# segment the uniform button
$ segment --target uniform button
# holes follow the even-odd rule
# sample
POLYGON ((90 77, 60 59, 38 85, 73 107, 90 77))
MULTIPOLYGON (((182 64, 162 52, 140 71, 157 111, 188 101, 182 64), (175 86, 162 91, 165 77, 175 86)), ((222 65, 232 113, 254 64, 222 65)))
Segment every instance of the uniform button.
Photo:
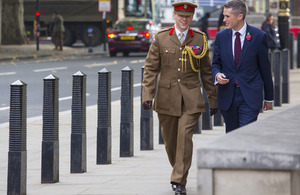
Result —
POLYGON ((181 50, 182 50, 181 46, 180 49, 181 50))
POLYGON ((166 50, 166 53, 168 53, 168 50, 166 50))
POLYGON ((179 58, 179 61, 181 61, 181 58, 179 58))
POLYGON ((178 82, 180 82, 180 79, 178 79, 178 82))
POLYGON ((180 71, 180 68, 178 68, 178 71, 180 71))

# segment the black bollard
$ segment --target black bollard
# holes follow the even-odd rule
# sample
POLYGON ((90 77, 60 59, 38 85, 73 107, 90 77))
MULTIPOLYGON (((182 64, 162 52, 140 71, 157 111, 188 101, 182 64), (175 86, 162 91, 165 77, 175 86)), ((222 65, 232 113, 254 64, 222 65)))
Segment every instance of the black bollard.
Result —
POLYGON ((281 47, 281 49, 288 48, 289 48, 289 27, 290 9, 290 5, 288 0, 279 0, 278 5, 279 3, 278 22, 278 29, 280 41, 281 47))
MULTIPOLYGON (((146 110, 145 111, 142 105, 142 98, 141 99, 141 107, 140 126, 140 150, 153 150, 153 113, 152 109, 146 110)), ((143 82, 144 65, 142 68, 142 75, 141 79, 143 82)), ((143 88, 141 85, 141 98, 142 96, 142 94, 143 88)))
POLYGON ((98 72, 98 116, 97 139, 97 164, 111 164, 111 138, 112 140, 111 133, 111 72, 105 68, 104 68, 98 72))
POLYGON ((290 99, 289 91, 290 93, 289 86, 289 50, 287 49, 283 49, 282 52, 282 103, 289 103, 289 97, 290 99))
POLYGON ((133 137, 134 139, 133 130, 133 70, 127 66, 127 67, 123 68, 122 71, 121 95, 121 114, 120 135, 120 157, 129 157, 133 156, 134 151, 134 142, 133 137))
POLYGON ((89 45, 88 52, 89 53, 93 53, 92 45, 93 33, 93 28, 88 28, 89 45))
POLYGON ((159 127, 159 144, 164 144, 164 141, 162 137, 161 126, 160 124, 159 127))
POLYGON ((72 103, 72 120, 71 118, 72 123, 71 128, 72 128, 71 133, 71 158, 70 162, 71 164, 70 173, 82 173, 87 171, 87 166, 86 157, 87 153, 86 138, 86 75, 79 71, 73 75, 73 80, 72 103))
POLYGON ((298 32, 297 37, 297 68, 300 68, 300 32, 298 32))
POLYGON ((275 50, 273 55, 274 59, 274 106, 281 106, 282 102, 282 98, 281 81, 281 69, 282 71, 281 64, 281 54, 279 50, 275 50))
POLYGON ((222 116, 220 111, 218 111, 214 116, 214 126, 224 126, 224 120, 223 116, 222 116))
POLYGON ((209 105, 208 99, 207 96, 206 92, 204 89, 202 90, 205 103, 206 109, 206 111, 202 113, 202 130, 211 130, 213 129, 212 120, 212 116, 210 116, 209 105))
POLYGON ((52 74, 44 78, 44 83, 43 106, 43 129, 42 152, 42 158, 41 183, 55 183, 59 181, 59 103, 58 99, 59 95, 59 79, 52 74))
POLYGON ((269 59, 271 67, 271 73, 274 74, 274 66, 273 63, 274 65, 273 60, 273 53, 270 49, 269 52, 269 59))
POLYGON ((290 53, 289 51, 290 57, 290 69, 294 69, 294 33, 289 33, 289 49, 290 53))
POLYGON ((7 195, 26 194, 27 176, 27 136, 27 121, 26 117, 27 113, 27 106, 26 108, 27 100, 27 84, 19 80, 18 80, 11 84, 10 97, 10 107, 9 130, 9 140, 8 163, 7 186, 7 195))

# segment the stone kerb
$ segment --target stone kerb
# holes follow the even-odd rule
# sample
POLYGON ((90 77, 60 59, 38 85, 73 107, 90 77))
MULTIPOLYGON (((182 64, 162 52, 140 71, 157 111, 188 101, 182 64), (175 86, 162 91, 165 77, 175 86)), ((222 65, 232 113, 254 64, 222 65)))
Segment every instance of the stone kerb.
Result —
POLYGON ((202 144, 197 151, 198 181, 198 193, 202 195, 230 195, 241 194, 246 195, 250 194, 263 195, 300 195, 300 134, 300 120, 300 104, 294 107, 248 125, 221 137, 213 142, 202 144))

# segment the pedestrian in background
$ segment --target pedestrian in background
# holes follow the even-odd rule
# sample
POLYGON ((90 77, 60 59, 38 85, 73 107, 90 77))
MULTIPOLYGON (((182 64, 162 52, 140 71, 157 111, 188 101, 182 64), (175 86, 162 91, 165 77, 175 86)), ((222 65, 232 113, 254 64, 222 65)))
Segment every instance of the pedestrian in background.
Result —
POLYGON ((224 7, 222 6, 221 10, 220 8, 221 12, 218 19, 218 29, 217 30, 219 31, 225 29, 225 22, 222 20, 224 20, 224 16, 223 13, 224 7))
POLYGON ((218 86, 218 107, 223 115, 226 126, 226 133, 248 124, 257 120, 257 117, 262 107, 266 110, 271 109, 273 98, 273 85, 270 62, 268 52, 267 38, 266 33, 259 29, 249 25, 245 21, 247 10, 246 3, 242 0, 229 0, 224 6, 224 21, 226 25, 226 29, 218 32, 215 39, 213 60, 212 67, 213 78, 215 78, 215 82, 218 86), (263 100, 265 100, 262 106, 263 100))
POLYGON ((207 94, 210 107, 211 116, 217 112, 217 92, 216 87, 213 82, 211 71, 211 63, 208 50, 206 36, 201 32, 190 28, 189 26, 193 18, 194 12, 197 5, 186 1, 171 4, 174 8, 173 17, 175 21, 175 26, 161 30, 155 35, 155 39, 152 43, 144 64, 144 72, 142 86, 143 87, 142 96, 143 108, 147 110, 152 107, 152 102, 156 86, 157 87, 153 109, 158 113, 158 117, 161 127, 161 131, 169 161, 173 169, 170 180, 171 185, 176 194, 186 194, 186 187, 188 172, 192 161, 193 147, 193 143, 192 139, 196 124, 202 112, 206 111, 204 99, 201 90, 201 86, 200 77, 207 94))
POLYGON ((280 43, 279 36, 275 23, 274 16, 273 18, 272 14, 268 14, 266 17, 265 21, 263 22, 262 27, 261 27, 263 31, 267 34, 268 41, 268 45, 269 49, 273 50, 276 49, 280 48, 280 43))
POLYGON ((210 13, 208 12, 199 20, 200 24, 201 31, 205 33, 207 37, 207 39, 210 39, 209 35, 207 31, 208 27, 208 18, 210 17, 210 13))
POLYGON ((53 23, 52 36, 52 40, 55 46, 54 50, 58 50, 63 51, 63 34, 65 30, 63 22, 63 17, 56 12, 54 12, 53 15, 53 23))

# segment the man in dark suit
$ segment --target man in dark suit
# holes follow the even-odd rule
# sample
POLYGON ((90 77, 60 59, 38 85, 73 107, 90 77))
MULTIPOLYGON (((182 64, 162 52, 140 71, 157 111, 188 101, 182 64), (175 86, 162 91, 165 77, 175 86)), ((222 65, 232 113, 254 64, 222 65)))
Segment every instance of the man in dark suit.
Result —
POLYGON ((262 107, 266 110, 271 108, 273 100, 273 84, 269 59, 268 54, 267 37, 265 33, 259 29, 249 25, 244 21, 246 16, 247 8, 243 0, 231 0, 224 5, 224 21, 226 24, 226 29, 217 33, 215 41, 212 68, 212 72, 215 82, 218 86, 218 106, 224 118, 226 125, 226 133, 257 120, 258 113, 262 107))

